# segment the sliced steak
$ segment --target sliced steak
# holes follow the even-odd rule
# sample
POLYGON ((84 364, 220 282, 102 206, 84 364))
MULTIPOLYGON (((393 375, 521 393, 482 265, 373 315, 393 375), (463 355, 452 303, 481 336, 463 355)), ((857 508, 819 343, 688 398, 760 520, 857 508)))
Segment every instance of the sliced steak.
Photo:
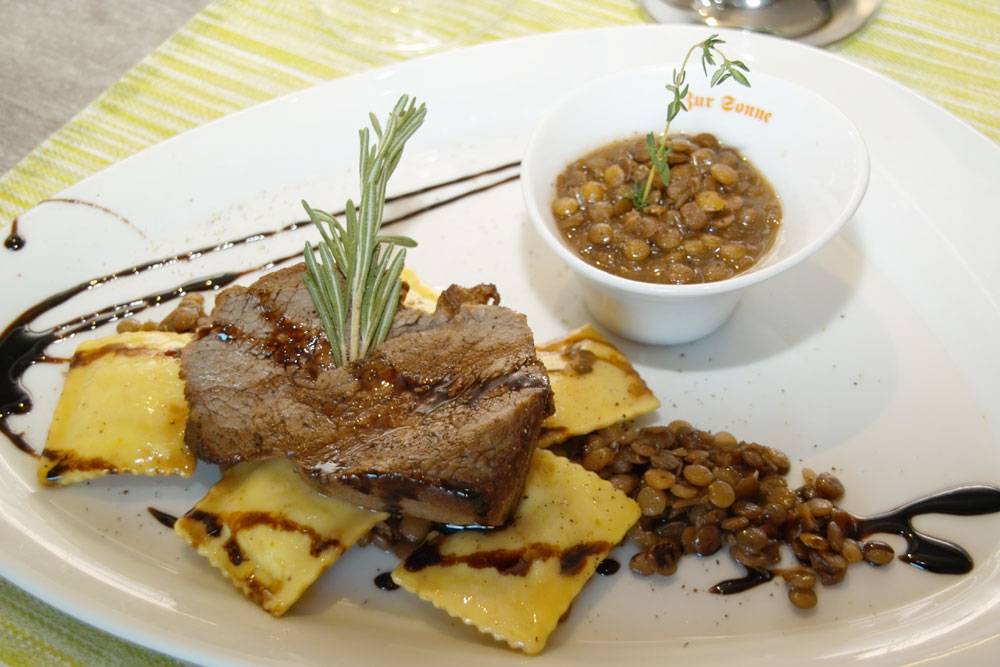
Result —
POLYGON ((225 465, 247 460, 284 456, 295 460, 302 474, 326 493, 364 507, 388 510, 444 523, 502 525, 518 502, 542 420, 552 412, 551 393, 545 369, 535 354, 533 338, 524 316, 499 305, 495 287, 482 285, 471 289, 453 286, 443 293, 433 315, 400 308, 388 339, 367 360, 338 369, 332 365, 327 341, 302 279, 302 264, 266 275, 249 287, 233 287, 217 295, 211 330, 184 349, 181 359, 190 409, 185 439, 201 459, 225 465))

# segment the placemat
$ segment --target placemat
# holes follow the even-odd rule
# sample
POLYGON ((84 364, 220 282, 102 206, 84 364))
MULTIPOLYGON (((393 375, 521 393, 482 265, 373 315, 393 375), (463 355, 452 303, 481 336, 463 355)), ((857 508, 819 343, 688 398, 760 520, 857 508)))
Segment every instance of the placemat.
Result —
MULTIPOLYGON (((311 0, 276 2, 268 0, 214 0, 173 36, 0 179, 0 224, 6 224, 29 207, 112 163, 185 130, 243 108, 336 77, 401 60, 412 55, 378 42, 378 36, 393 29, 393 17, 378 9, 381 3, 364 0, 311 0), (327 2, 336 11, 323 11, 327 2)), ((863 30, 831 48, 932 98, 996 141, 1000 139, 1000 4, 995 0, 887 0, 879 13, 863 30)), ((168 658, 120 640, 66 616, 0 579, 0 661, 10 665, 86 665, 179 664, 168 658)), ((447 48, 547 31, 639 23, 648 20, 632 0, 484 0, 451 4, 447 15, 428 15, 419 27, 447 48), (484 15, 502 5, 510 11, 482 29, 484 15)))

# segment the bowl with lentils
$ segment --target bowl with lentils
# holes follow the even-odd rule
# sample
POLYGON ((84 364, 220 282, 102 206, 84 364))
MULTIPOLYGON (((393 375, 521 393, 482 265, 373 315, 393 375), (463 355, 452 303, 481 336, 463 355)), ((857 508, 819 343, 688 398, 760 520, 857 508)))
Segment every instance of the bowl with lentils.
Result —
POLYGON ((731 316, 746 288, 800 264, 831 239, 856 211, 867 188, 869 169, 867 150, 856 126, 836 107, 809 89, 755 70, 752 88, 713 89, 699 72, 691 72, 687 109, 672 121, 669 137, 663 137, 664 83, 670 79, 671 69, 659 67, 618 73, 580 87, 549 110, 532 135, 522 163, 522 186, 529 217, 539 238, 579 278, 585 304, 599 322, 621 336, 649 344, 682 344, 710 334, 731 316), (655 168, 647 134, 668 147, 669 170, 655 168))

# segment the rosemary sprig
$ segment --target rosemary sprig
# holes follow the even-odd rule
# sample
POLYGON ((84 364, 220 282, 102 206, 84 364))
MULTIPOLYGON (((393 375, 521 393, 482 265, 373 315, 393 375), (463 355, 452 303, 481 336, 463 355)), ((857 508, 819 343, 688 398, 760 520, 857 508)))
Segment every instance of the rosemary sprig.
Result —
POLYGON ((306 270, 304 280, 329 341, 334 362, 339 366, 362 359, 386 338, 397 309, 401 286, 400 275, 405 262, 406 250, 417 243, 408 237, 380 235, 388 181, 400 160, 405 144, 422 124, 426 114, 426 107, 405 95, 398 100, 383 126, 374 114, 368 115, 377 140, 372 144, 368 127, 360 130, 360 161, 361 199, 357 206, 351 199, 346 202, 344 225, 329 213, 312 207, 303 200, 303 206, 323 239, 315 246, 306 243, 304 251, 306 270))
POLYGON ((750 70, 741 60, 731 60, 717 47, 725 43, 716 33, 707 39, 692 46, 685 55, 679 70, 673 70, 672 82, 665 87, 674 95, 668 106, 665 127, 658 143, 653 132, 646 135, 646 145, 653 167, 650 171, 644 185, 636 184, 633 196, 633 204, 637 210, 646 209, 655 173, 659 172, 664 186, 668 185, 670 180, 670 170, 668 158, 671 149, 667 142, 671 123, 681 112, 689 110, 684 101, 689 91, 689 86, 686 82, 686 68, 691 57, 696 51, 701 50, 701 62, 704 73, 708 77, 708 67, 715 67, 718 59, 719 64, 710 79, 710 87, 718 86, 730 78, 743 86, 750 87, 750 82, 746 74, 750 70))

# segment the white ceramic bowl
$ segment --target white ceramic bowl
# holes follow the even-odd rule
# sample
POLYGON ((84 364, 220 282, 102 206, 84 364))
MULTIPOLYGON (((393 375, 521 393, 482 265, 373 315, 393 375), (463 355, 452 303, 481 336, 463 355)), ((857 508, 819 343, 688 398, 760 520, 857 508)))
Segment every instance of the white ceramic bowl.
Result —
POLYGON ((769 179, 781 201, 784 216, 774 248, 750 270, 724 281, 686 285, 653 284, 627 279, 603 271, 585 262, 562 239, 551 210, 556 178, 570 162, 610 142, 662 131, 668 94, 663 85, 671 79, 671 66, 626 71, 591 82, 551 107, 532 135, 522 165, 522 187, 530 218, 546 243, 578 275, 588 309, 599 322, 621 336, 649 344, 677 344, 691 341, 711 333, 729 318, 746 288, 797 265, 833 237, 859 206, 869 182, 868 152, 856 126, 834 106, 812 91, 757 71, 751 72, 752 89, 729 82, 711 89, 698 66, 688 68, 691 93, 714 101, 681 113, 672 123, 671 132, 712 132, 721 142, 738 148, 769 179))

